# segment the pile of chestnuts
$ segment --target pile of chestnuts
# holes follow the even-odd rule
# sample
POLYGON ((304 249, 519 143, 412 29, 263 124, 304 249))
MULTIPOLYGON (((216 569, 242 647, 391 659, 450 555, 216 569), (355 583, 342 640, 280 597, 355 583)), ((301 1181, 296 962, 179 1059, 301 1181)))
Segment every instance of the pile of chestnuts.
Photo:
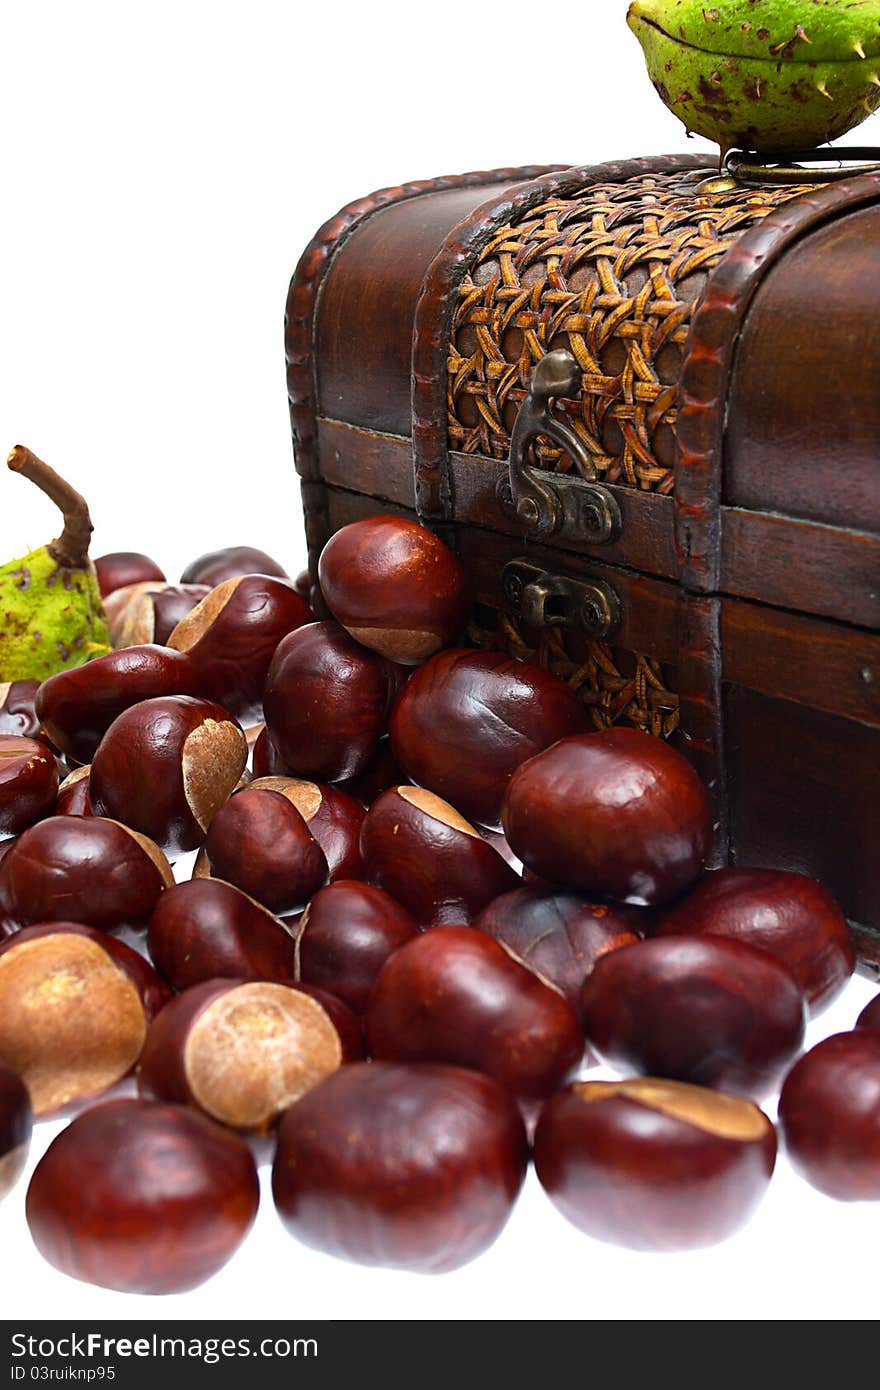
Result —
POLYGON ((291 580, 270 556, 242 547, 201 557, 172 585, 148 556, 120 552, 95 562, 116 649, 44 681, 0 686, 0 1197, 21 1177, 34 1118, 65 1113, 71 1120, 34 1168, 26 1216, 38 1250, 66 1274, 120 1291, 167 1292, 191 1288, 220 1269, 248 1233, 258 1206, 257 1157, 273 1150, 272 1192, 283 1222, 300 1241, 348 1259, 418 1271, 448 1271, 483 1252, 506 1223, 530 1164, 557 1210, 591 1236, 639 1249, 677 1250, 708 1245, 737 1231, 763 1196, 775 1167, 777 1129, 760 1107, 781 1088, 778 1125, 792 1162, 808 1181, 837 1199, 880 1198, 880 1000, 868 1006, 855 1028, 803 1053, 805 1021, 838 994, 855 966, 846 920, 822 885, 796 873, 738 867, 706 872, 712 825, 707 791, 681 752, 631 727, 594 730, 573 690, 545 668, 460 644, 468 616, 467 582, 456 557, 432 532, 390 515, 348 524, 325 545, 315 579, 291 580), (590 1080, 600 1059, 619 1079, 590 1080))

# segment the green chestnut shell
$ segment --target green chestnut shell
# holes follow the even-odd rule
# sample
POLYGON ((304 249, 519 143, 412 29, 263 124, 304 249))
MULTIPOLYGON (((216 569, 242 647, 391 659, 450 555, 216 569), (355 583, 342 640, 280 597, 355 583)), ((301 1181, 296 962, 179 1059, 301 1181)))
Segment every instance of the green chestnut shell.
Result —
POLYGON ((633 0, 626 20, 641 42, 651 80, 662 100, 687 128, 718 143, 725 154, 731 148, 781 154, 807 150, 839 137, 880 108, 880 0, 719 0, 715 5, 696 0, 633 0))

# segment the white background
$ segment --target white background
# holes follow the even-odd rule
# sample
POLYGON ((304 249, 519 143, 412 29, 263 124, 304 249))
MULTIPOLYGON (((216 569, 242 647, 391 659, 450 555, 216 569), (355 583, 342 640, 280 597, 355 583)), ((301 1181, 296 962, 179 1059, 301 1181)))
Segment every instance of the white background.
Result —
MULTIPOLYGON (((98 2, 26 4, 1 0, 0 33, 3 68, 0 149, 0 450, 23 441, 68 476, 90 500, 95 526, 93 553, 130 548, 151 553, 174 579, 189 559, 216 546, 243 542, 269 550, 295 572, 304 562, 298 487, 291 460, 283 359, 282 318, 288 280, 300 252, 320 224, 350 200, 386 185, 465 170, 542 162, 577 163, 709 146, 691 141, 651 90, 636 41, 625 27, 626 0, 566 0, 554 6, 396 3, 302 5, 154 0, 148 8, 98 2)), ((231 1265, 202 1290, 163 1300, 122 1296, 70 1282, 44 1265, 31 1247, 23 1218, 24 1184, 0 1208, 1 1312, 5 1318, 197 1317, 660 1318, 828 1318, 876 1316, 875 1209, 831 1203, 781 1165, 765 1204, 745 1234, 709 1252, 670 1257, 635 1255, 589 1241, 557 1216, 532 1177, 503 1237, 486 1256, 458 1273, 431 1279, 365 1269, 317 1256, 281 1232, 266 1191, 257 1229, 231 1265)), ((53 508, 18 479, 0 473, 0 557, 10 558, 58 534, 53 508)), ((849 1027, 873 990, 857 980, 813 1033, 849 1027)), ((874 116, 855 138, 880 144, 880 118, 874 116)), ((35 1156, 58 1127, 44 1123, 37 1132, 35 1156)))

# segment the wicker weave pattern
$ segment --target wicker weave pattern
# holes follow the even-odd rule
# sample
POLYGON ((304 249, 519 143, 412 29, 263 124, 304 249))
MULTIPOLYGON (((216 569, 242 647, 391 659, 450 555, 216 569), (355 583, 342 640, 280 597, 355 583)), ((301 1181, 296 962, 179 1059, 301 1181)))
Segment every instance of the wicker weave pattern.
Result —
POLYGON ((531 634, 508 616, 501 613, 497 629, 493 633, 472 626, 468 635, 473 645, 500 648, 519 658, 542 666, 561 678, 577 692, 589 711, 594 727, 598 730, 617 724, 629 724, 664 739, 674 732, 679 722, 679 697, 670 689, 671 675, 657 662, 645 655, 625 652, 598 641, 588 641, 585 652, 576 654, 568 649, 564 630, 557 628, 544 629, 538 634, 531 634))
MULTIPOLYGON (((688 172, 671 176, 645 175, 622 183, 594 185, 573 199, 552 198, 517 223, 500 228, 463 282, 454 318, 448 362, 448 425, 450 449, 500 459, 507 457, 512 424, 534 364, 550 349, 568 346, 583 370, 582 400, 561 403, 606 481, 663 493, 672 491, 676 387, 692 310, 709 274, 740 234, 784 203, 807 191, 804 186, 697 193, 696 188, 704 174, 688 172)), ((548 441, 538 441, 536 461, 541 468, 568 471, 572 461, 548 441)))

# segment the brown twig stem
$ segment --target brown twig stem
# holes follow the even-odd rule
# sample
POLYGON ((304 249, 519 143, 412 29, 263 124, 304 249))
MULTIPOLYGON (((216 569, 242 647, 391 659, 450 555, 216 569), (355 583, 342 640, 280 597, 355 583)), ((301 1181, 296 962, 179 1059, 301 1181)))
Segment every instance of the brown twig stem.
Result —
POLYGON ((90 538, 93 530, 88 507, 83 497, 50 467, 24 446, 16 445, 8 456, 7 463, 9 468, 31 481, 56 504, 65 519, 62 534, 47 547, 51 555, 63 568, 83 568, 87 562, 90 538))

